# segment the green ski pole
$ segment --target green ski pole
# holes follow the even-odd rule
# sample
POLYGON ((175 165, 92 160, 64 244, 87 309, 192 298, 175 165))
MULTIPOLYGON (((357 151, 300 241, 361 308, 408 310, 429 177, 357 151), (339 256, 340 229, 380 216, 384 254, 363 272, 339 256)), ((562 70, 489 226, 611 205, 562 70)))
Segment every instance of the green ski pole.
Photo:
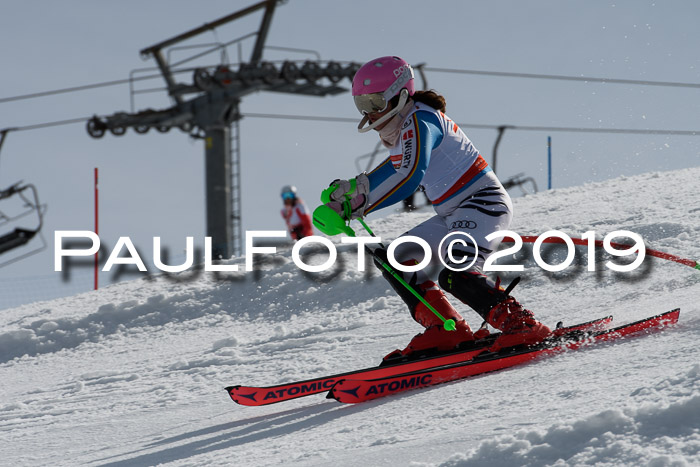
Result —
MULTIPOLYGON (((331 236, 343 233, 352 237, 356 236, 354 231, 349 225, 350 221, 346 221, 335 211, 325 204, 330 201, 330 194, 336 188, 332 185, 322 193, 321 200, 324 204, 316 208, 313 214, 313 224, 324 233, 331 236)), ((365 245, 365 249, 374 257, 377 262, 411 293, 433 313, 442 321, 444 329, 450 331, 456 330, 456 322, 452 319, 446 319, 422 296, 401 277, 393 268, 374 253, 374 251, 365 245)), ((350 218, 351 214, 351 209, 349 200, 343 203, 343 209, 345 214, 345 218, 350 218)), ((371 236, 376 237, 374 233, 360 217, 358 220, 365 229, 371 236)))
MULTIPOLYGON (((382 267, 386 270, 410 292, 417 298, 432 312, 443 322, 444 329, 450 331, 456 330, 456 322, 452 319, 447 320, 412 287, 388 264, 375 254, 369 247, 365 246, 366 250, 380 263, 382 267)), ((357 219, 365 229, 371 236, 376 237, 376 236, 366 223, 360 218, 357 219)))

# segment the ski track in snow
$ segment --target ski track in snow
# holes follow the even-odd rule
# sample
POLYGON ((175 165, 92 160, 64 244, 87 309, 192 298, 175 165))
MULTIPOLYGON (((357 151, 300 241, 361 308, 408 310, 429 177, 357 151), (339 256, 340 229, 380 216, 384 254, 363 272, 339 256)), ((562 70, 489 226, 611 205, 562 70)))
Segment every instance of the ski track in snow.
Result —
MULTIPOLYGON (((0 465, 299 465, 529 466, 548 465, 700 465, 700 363, 696 349, 700 334, 700 271, 659 259, 647 260, 639 270, 625 275, 604 270, 605 254, 597 256, 597 272, 586 272, 584 257, 566 273, 545 273, 532 261, 531 245, 513 258, 526 266, 522 281, 513 294, 547 324, 576 322, 611 314, 619 324, 680 307, 681 321, 673 329, 566 353, 512 369, 347 407, 318 395, 264 407, 241 407, 232 402, 222 388, 231 384, 273 384, 371 366, 420 331, 397 296, 367 261, 368 272, 357 272, 355 248, 337 244, 345 264, 318 277, 301 273, 291 259, 290 248, 281 248, 254 272, 187 279, 160 276, 113 285, 97 292, 3 310, 0 332, 0 465)), ((686 189, 698 180, 700 169, 686 170, 629 177, 515 199, 515 220, 511 229, 523 235, 536 235, 555 228, 575 237, 594 229, 600 238, 613 230, 629 230, 641 235, 650 248, 700 260, 700 192, 686 189)), ((388 241, 432 214, 422 211, 372 220, 372 229, 388 241)), ((481 324, 476 314, 459 306, 473 328, 481 324)), ((561 246, 551 250, 551 262, 561 261, 561 246)), ((229 262, 243 266, 243 257, 229 262)))

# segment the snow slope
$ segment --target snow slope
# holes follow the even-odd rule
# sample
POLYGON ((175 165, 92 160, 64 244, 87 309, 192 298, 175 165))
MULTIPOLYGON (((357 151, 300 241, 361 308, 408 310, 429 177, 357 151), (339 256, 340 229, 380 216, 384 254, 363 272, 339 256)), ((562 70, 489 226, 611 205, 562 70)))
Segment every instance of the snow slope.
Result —
MULTIPOLYGON (((682 319, 674 329, 550 357, 521 367, 349 407, 318 395, 259 408, 237 406, 222 388, 232 384, 271 384, 375 365, 384 354, 404 344, 420 330, 377 271, 357 272, 354 249, 338 244, 345 266, 324 274, 303 274, 292 261, 289 247, 281 248, 253 272, 221 275, 197 274, 131 281, 86 294, 4 310, 0 318, 0 465, 170 465, 305 466, 328 465, 500 466, 523 465, 700 465, 700 362, 696 345, 700 337, 700 271, 663 260, 648 260, 634 273, 613 273, 603 267, 606 256, 598 257, 597 272, 586 272, 585 263, 561 273, 546 273, 535 264, 527 248, 515 258, 526 266, 522 283, 515 290, 516 297, 547 323, 581 321, 614 313, 617 324, 680 307, 682 319)), ((621 228, 641 234, 650 248, 700 260, 700 191, 692 188, 700 177, 700 168, 619 179, 515 199, 516 216, 512 229, 523 235, 537 235, 554 228, 574 236, 594 229, 599 237, 621 228)), ((420 212, 380 218, 369 225, 388 240, 432 214, 420 212)), ((475 314, 459 306, 474 327, 481 323, 475 314)), ((243 265, 243 257, 230 262, 243 265)))

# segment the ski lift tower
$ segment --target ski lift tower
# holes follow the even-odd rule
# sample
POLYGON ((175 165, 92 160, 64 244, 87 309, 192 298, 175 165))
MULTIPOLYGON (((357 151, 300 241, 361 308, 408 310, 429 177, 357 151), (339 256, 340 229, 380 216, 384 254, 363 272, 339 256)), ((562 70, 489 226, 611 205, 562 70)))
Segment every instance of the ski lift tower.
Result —
POLYGON ((343 64, 337 61, 324 62, 307 60, 302 63, 286 60, 279 66, 261 60, 275 7, 284 0, 264 0, 246 8, 141 50, 141 56, 154 58, 166 84, 173 106, 167 109, 159 110, 149 109, 134 113, 119 112, 107 117, 94 116, 87 122, 87 130, 91 137, 101 138, 108 129, 114 135, 123 135, 129 127, 142 134, 153 128, 161 132, 166 132, 175 127, 205 141, 206 235, 212 238, 212 258, 226 258, 241 254, 242 233, 241 222, 239 104, 244 96, 260 90, 314 96, 336 95, 348 90, 335 84, 344 78, 351 80, 360 65, 354 62, 343 64), (177 65, 212 52, 223 51, 227 47, 250 37, 256 37, 248 63, 239 63, 236 72, 225 64, 209 67, 201 67, 194 70, 191 84, 178 83, 174 76, 182 71, 176 70, 166 59, 165 50, 176 44, 260 10, 264 13, 257 33, 248 34, 181 61, 177 65))

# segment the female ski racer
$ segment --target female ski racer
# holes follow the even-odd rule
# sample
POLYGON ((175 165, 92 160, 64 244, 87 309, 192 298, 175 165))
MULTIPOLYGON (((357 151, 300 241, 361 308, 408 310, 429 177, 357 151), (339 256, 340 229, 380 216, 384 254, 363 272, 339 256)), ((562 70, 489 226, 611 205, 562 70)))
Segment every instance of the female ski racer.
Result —
MULTIPOLYGON (((433 259, 439 254, 448 266, 438 273, 439 288, 424 268, 414 273, 400 272, 405 280, 446 319, 456 321, 456 331, 445 330, 442 321, 396 279, 380 266, 383 276, 407 304, 412 318, 427 329, 414 337, 405 349, 392 352, 385 359, 433 348, 443 351, 475 339, 470 327, 448 301, 444 289, 472 308, 489 324, 503 332, 491 349, 539 342, 552 332, 500 286, 500 279, 495 282, 482 273, 484 262, 498 247, 501 239, 485 240, 490 233, 509 228, 512 217, 511 199, 492 170, 462 130, 445 113, 445 98, 433 91, 415 91, 412 67, 396 55, 373 59, 363 65, 354 76, 352 87, 355 105, 363 116, 358 128, 359 133, 376 130, 382 142, 389 150, 389 157, 369 173, 361 173, 353 180, 337 180, 327 205, 343 217, 357 218, 400 202, 421 187, 432 204, 437 215, 407 231, 404 235, 420 237, 430 245, 433 259), (464 246, 447 251, 448 240, 439 248, 442 239, 454 232, 468 233, 477 242, 477 248, 467 240, 464 246), (352 211, 348 216, 341 205, 348 200, 352 211), (463 271, 456 271, 471 261, 475 261, 472 267, 463 271)), ((398 245, 394 253, 395 260, 404 265, 417 265, 424 255, 422 247, 412 241, 398 245)), ((386 251, 379 249, 375 253, 386 261, 386 251)))
POLYGON ((297 195, 297 190, 295 186, 286 185, 281 190, 281 195, 284 205, 281 211, 281 215, 285 221, 290 237, 294 240, 299 240, 305 237, 312 236, 313 232, 311 217, 305 203, 297 195))

